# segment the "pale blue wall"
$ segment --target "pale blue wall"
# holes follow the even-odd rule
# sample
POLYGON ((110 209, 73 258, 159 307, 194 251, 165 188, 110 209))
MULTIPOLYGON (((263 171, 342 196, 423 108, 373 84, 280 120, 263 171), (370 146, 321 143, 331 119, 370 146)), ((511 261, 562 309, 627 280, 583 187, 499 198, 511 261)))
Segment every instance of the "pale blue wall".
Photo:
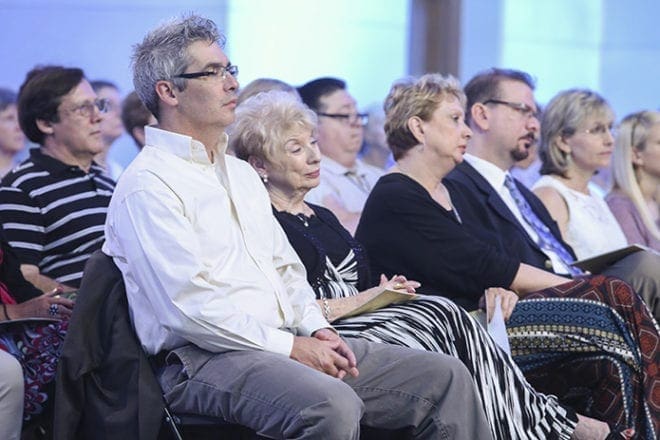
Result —
POLYGON ((573 87, 588 87, 600 92, 609 100, 619 117, 641 108, 658 108, 660 104, 660 27, 657 23, 660 12, 660 2, 651 0, 464 0, 462 20, 461 80, 465 82, 478 71, 491 66, 510 67, 527 71, 538 79, 537 98, 543 104, 559 91, 573 87))
MULTIPOLYGON (((192 10, 213 18, 228 37, 227 51, 233 62, 241 67, 240 81, 244 84, 260 76, 276 77, 297 85, 324 74, 344 77, 362 107, 383 99, 392 81, 406 74, 408 38, 409 0, 0 0, 0 86, 18 87, 29 69, 38 63, 59 63, 83 67, 90 78, 106 78, 118 83, 125 94, 132 89, 128 64, 131 45, 140 40, 148 28, 169 17, 192 10)), ((576 86, 593 87, 610 100, 619 116, 639 108, 660 106, 658 80, 660 73, 660 28, 657 24, 660 2, 651 0, 463 0, 460 71, 460 80, 465 81, 478 71, 491 66, 507 66, 527 70, 538 78, 538 98, 543 103, 561 89, 576 86)), ((125 135, 113 149, 112 156, 125 164, 136 154, 131 142, 125 135)))
MULTIPOLYGON (((84 68, 88 79, 107 79, 117 83, 124 95, 133 89, 129 65, 129 59, 132 45, 141 40, 148 29, 171 17, 187 11, 194 10, 215 20, 221 28, 226 28, 224 0, 0 0, 0 85, 17 90, 24 79, 26 73, 37 64, 59 64, 84 68)), ((110 157, 126 165, 136 154, 136 147, 128 135, 123 135, 113 146, 110 157)))
MULTIPOLYGON (((0 0, 0 85, 18 89, 26 72, 38 63, 55 63, 82 67, 90 79, 104 78, 117 82, 124 94, 132 90, 129 62, 131 46, 140 40, 146 31, 168 17, 192 10, 214 19, 228 39, 226 50, 233 63, 240 66, 239 80, 243 84, 262 76, 275 77, 297 85, 320 76, 331 75, 345 78, 361 107, 383 99, 392 81, 404 75, 407 64, 407 42, 408 0, 69 0, 0 0)), ((112 147, 111 156, 122 163, 127 164, 137 152, 126 134, 112 147)))

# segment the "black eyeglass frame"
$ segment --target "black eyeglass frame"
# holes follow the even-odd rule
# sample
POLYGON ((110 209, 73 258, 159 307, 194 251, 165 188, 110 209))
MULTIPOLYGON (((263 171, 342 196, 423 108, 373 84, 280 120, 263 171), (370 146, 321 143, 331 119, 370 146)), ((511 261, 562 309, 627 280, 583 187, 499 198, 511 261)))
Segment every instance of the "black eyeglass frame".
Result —
POLYGON ((536 111, 531 107, 524 103, 507 101, 495 99, 489 99, 481 103, 484 105, 491 103, 500 105, 504 105, 512 109, 527 115, 527 117, 533 117, 540 120, 540 113, 537 109, 536 111))
POLYGON ((340 113, 332 113, 316 112, 318 116, 327 117, 340 120, 345 121, 350 124, 352 119, 359 122, 363 128, 368 123, 368 119, 369 115, 366 113, 356 113, 352 114, 340 113))
POLYGON ((212 71, 205 71, 186 73, 179 74, 174 76, 173 78, 192 79, 196 79, 204 77, 214 76, 218 76, 222 80, 226 79, 227 74, 230 74, 232 77, 236 78, 239 72, 239 69, 237 65, 228 64, 227 66, 222 66, 218 68, 218 72, 212 71))

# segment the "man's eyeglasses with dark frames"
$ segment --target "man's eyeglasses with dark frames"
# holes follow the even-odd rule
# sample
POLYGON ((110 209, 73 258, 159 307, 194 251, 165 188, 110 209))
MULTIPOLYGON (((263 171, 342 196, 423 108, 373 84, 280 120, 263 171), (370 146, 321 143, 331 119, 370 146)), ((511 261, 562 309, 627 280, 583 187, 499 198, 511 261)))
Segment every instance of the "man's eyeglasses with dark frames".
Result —
POLYGON ((360 113, 347 114, 337 113, 329 113, 317 112, 317 115, 330 118, 336 119, 348 125, 356 125, 365 126, 368 121, 368 114, 360 113))
POLYGON ((86 102, 73 108, 67 109, 63 109, 68 112, 73 113, 82 117, 89 118, 94 114, 94 110, 97 109, 101 113, 105 113, 108 111, 109 103, 109 99, 98 99, 86 102))
POLYGON ((228 74, 235 78, 236 78, 239 72, 238 66, 230 64, 226 66, 219 66, 213 67, 208 70, 199 72, 184 73, 173 76, 175 78, 192 79, 196 79, 204 77, 213 77, 225 80, 228 74))
POLYGON ((483 102, 484 105, 493 104, 504 105, 514 110, 519 112, 523 115, 528 118, 535 117, 533 118, 540 119, 540 113, 528 105, 524 103, 504 101, 505 100, 489 99, 483 102))

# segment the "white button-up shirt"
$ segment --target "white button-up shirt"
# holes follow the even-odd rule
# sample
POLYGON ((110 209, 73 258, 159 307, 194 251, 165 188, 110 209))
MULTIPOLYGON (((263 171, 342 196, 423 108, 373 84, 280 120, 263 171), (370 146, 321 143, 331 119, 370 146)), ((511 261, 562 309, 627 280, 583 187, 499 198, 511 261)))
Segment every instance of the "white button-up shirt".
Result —
POLYGON ((138 336, 145 350, 153 354, 189 343, 214 352, 233 350, 264 350, 290 355, 295 334, 308 336, 315 330, 329 326, 316 302, 313 291, 307 282, 304 268, 272 213, 268 195, 254 170, 245 162, 224 154, 227 142, 225 134, 214 151, 215 163, 210 162, 204 145, 189 137, 151 127, 146 127, 146 146, 122 175, 109 205, 103 251, 112 257, 123 274, 132 318, 138 336))
POLYGON ((306 201, 320 205, 324 205, 323 200, 326 196, 334 196, 337 201, 342 203, 345 209, 351 212, 361 212, 371 190, 382 175, 384 171, 357 159, 354 168, 348 168, 325 156, 322 156, 320 182, 317 187, 308 192, 305 198, 306 201))
MULTIPOLYGON (((488 182, 495 190, 520 224, 534 242, 538 244, 539 238, 537 233, 525 220, 516 203, 504 183, 507 173, 492 163, 470 154, 465 154, 464 159, 478 171, 488 182)), ((551 262, 555 273, 562 274, 566 274, 570 273, 567 267, 556 253, 550 249, 541 246, 541 251, 546 255, 551 262)))

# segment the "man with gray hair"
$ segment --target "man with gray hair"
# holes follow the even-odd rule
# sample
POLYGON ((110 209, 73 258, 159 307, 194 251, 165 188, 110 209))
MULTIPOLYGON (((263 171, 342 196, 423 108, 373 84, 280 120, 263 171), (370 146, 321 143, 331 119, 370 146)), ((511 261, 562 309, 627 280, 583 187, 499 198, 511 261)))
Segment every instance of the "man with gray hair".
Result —
POLYGON ((238 71, 222 50, 222 39, 212 21, 198 16, 186 16, 153 30, 136 46, 133 58, 134 83, 137 93, 159 122, 158 127, 146 127, 146 145, 121 178, 109 208, 104 252, 113 257, 124 278, 133 323, 142 345, 160 367, 158 376, 167 401, 174 411, 214 416, 249 427, 264 436, 275 438, 358 438, 361 424, 376 428, 409 430, 415 438, 491 438, 489 429, 468 372, 459 361, 437 354, 356 340, 343 341, 325 320, 306 279, 304 269, 271 212, 269 198, 258 176, 247 163, 226 155, 227 137, 224 130, 234 121, 238 71))

